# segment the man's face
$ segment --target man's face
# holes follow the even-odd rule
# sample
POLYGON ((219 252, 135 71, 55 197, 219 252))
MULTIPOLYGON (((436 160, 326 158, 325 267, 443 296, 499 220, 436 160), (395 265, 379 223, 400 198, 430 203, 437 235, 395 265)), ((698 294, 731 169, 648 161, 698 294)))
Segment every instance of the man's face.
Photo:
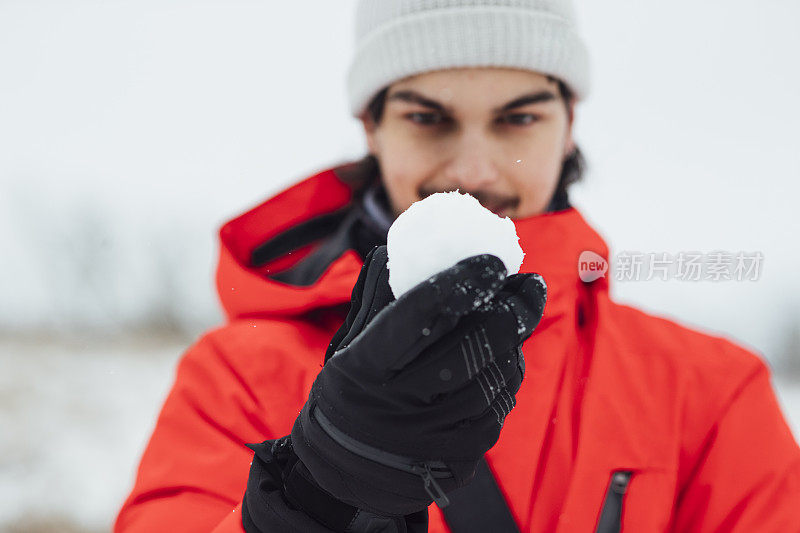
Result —
POLYGON ((362 118, 370 152, 378 158, 384 183, 396 215, 408 208, 411 204, 433 193, 458 189, 474 196, 486 207, 503 216, 523 218, 544 212, 558 182, 563 160, 573 149, 571 116, 559 94, 557 83, 536 72, 503 68, 460 68, 429 72, 400 80, 389 87, 382 119, 377 126, 367 117, 362 118))

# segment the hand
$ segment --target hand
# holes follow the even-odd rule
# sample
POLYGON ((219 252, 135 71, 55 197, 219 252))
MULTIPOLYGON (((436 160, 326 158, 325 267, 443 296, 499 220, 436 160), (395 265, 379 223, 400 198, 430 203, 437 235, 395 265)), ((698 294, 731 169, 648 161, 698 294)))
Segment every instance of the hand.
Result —
POLYGON ((314 383, 309 398, 292 428, 291 438, 294 451, 320 487, 343 502, 382 515, 405 515, 425 509, 435 499, 440 506, 447 505, 446 493, 467 484, 474 475, 478 460, 497 442, 506 416, 512 409, 525 372, 521 345, 532 333, 542 316, 547 288, 539 274, 519 274, 508 276, 501 260, 489 253, 468 258, 428 279, 395 300, 388 285, 386 246, 380 246, 369 253, 353 290, 351 311, 329 346, 324 365, 314 383))

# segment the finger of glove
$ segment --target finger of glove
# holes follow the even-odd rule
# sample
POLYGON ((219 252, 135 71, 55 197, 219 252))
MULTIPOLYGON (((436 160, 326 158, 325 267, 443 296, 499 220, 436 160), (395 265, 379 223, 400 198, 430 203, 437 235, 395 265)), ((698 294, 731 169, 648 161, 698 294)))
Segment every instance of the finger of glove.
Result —
MULTIPOLYGON (((508 385, 492 391, 486 381, 473 381, 466 387, 439 403, 427 406, 424 410, 424 420, 430 420, 432 427, 425 435, 446 435, 450 442, 442 445, 442 449, 451 453, 455 450, 462 454, 478 451, 484 451, 493 445, 508 415, 517 404, 516 395, 522 379, 519 371, 508 385), (486 448, 481 449, 484 444, 486 448)), ((490 383, 493 378, 486 376, 490 383)))
POLYGON ((504 311, 499 308, 494 311, 485 313, 473 313, 463 318, 455 329, 444 336, 413 361, 390 378, 390 386, 401 394, 408 394, 423 402, 429 402, 432 398, 450 393, 463 387, 489 365, 508 364, 508 368, 503 367, 498 376, 501 380, 511 376, 517 363, 516 354, 517 323, 510 311, 504 311))
POLYGON ((353 340, 352 346, 365 353, 389 373, 395 373, 412 361, 425 349, 455 327, 460 318, 491 299, 502 286, 506 276, 505 266, 499 258, 490 254, 481 254, 463 260, 417 285, 380 311, 361 335, 353 340))
POLYGON ((376 315, 394 299, 388 284, 388 272, 387 265, 388 261, 387 248, 384 244, 372 249, 366 258, 352 295, 351 306, 351 311, 348 315, 349 326, 347 332, 338 343, 337 350, 349 345, 363 330, 372 318, 376 315))
POLYGON ((521 368, 517 363, 517 352, 508 354, 501 359, 488 365, 466 386, 441 400, 442 404, 462 406, 458 414, 460 422, 475 420, 490 413, 498 414, 502 420, 516 405, 516 395, 520 388, 524 377, 521 368))
POLYGON ((465 417, 454 424, 450 446, 458 446, 460 450, 469 450, 473 453, 485 452, 492 448, 497 442, 508 415, 516 404, 516 398, 512 395, 508 397, 504 395, 498 395, 493 402, 476 416, 465 417), (510 398, 510 408, 506 406, 510 398))
POLYGON ((389 276, 387 246, 383 245, 375 249, 375 259, 372 261, 376 263, 376 267, 381 269, 373 285, 368 286, 370 293, 368 299, 366 292, 363 298, 371 302, 366 316, 365 325, 369 325, 376 315, 396 299, 389 284, 389 276))
POLYGON ((524 361, 517 357, 517 349, 531 334, 541 319, 546 299, 546 286, 540 275, 527 273, 510 276, 505 282, 501 291, 477 310, 462 318, 456 328, 446 334, 422 354, 390 378, 392 385, 402 394, 406 392, 420 401, 426 402, 435 397, 448 394, 463 387, 491 362, 501 359, 499 378, 510 379, 518 365, 524 373, 524 361))
MULTIPOLYGON (((430 415, 441 420, 443 424, 458 428, 464 428, 485 417, 493 418, 501 424, 516 405, 516 396, 523 380, 523 374, 520 367, 514 363, 502 369, 489 365, 464 387, 444 397, 431 406, 430 415), (511 370, 510 376, 500 377, 504 370, 511 370)), ((515 357, 509 357, 513 362, 515 357)))
MULTIPOLYGON (((483 397, 492 397, 493 391, 519 380, 513 389, 515 395, 524 374, 525 364, 520 345, 531 335, 541 319, 546 299, 546 285, 539 274, 519 274, 510 277, 496 296, 479 310, 463 318, 456 329, 445 336, 414 361, 391 378, 391 386, 401 395, 406 395, 415 401, 429 403, 448 396, 472 383, 473 399, 478 401, 483 397), (477 394, 479 387, 482 394, 477 394)), ((462 405, 475 415, 476 409, 469 395, 461 399, 462 405)))
POLYGON ((341 345, 343 340, 351 328, 357 314, 361 306, 361 299, 368 272, 376 247, 375 247, 367 253, 367 254, 351 293, 350 307, 345 320, 333 336, 327 348, 324 359, 325 363, 341 345))
POLYGON ((496 313, 506 316, 505 320, 513 321, 516 325, 515 334, 509 339, 512 345, 518 345, 530 337, 542 318, 547 296, 547 288, 543 278, 539 274, 531 273, 510 275, 502 289, 493 300, 477 310, 481 313, 496 313))

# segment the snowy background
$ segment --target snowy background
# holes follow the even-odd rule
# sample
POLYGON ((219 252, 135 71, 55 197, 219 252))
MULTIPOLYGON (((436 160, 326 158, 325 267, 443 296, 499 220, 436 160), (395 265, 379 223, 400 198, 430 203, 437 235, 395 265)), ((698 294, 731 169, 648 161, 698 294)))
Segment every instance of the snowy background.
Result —
MULTIPOLYGON (((201 0, 88 1, 0 0, 0 415, 0 531, 105 531, 132 482, 138 459, 173 376, 175 360, 200 333, 222 320, 213 287, 218 225, 285 186, 320 169, 364 154, 366 148, 359 124, 347 114, 343 77, 352 52, 352 0, 284 2, 201 0)), ((581 27, 592 56, 593 95, 577 107, 576 137, 591 164, 584 183, 572 193, 576 203, 617 252, 760 251, 764 257, 758 281, 698 282, 665 281, 611 282, 616 298, 728 337, 760 352, 772 365, 781 402, 796 434, 800 435, 800 296, 797 201, 800 190, 800 72, 798 66, 800 4, 795 0, 646 2, 577 0, 581 27)))

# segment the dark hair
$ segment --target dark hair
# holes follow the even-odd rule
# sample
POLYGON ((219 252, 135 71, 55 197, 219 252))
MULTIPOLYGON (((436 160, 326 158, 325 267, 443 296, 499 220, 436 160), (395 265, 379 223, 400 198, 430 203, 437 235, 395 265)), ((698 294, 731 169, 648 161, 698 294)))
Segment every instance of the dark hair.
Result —
MULTIPOLYGON (((587 166, 585 158, 577 145, 573 151, 564 159, 558 183, 550 202, 547 211, 556 211, 570 207, 567 190, 570 185, 582 180, 587 166)), ((382 118, 385 106, 385 102, 389 87, 387 85, 371 99, 366 108, 367 115, 375 124, 379 124, 382 118)), ((367 154, 364 158, 356 163, 355 173, 347 173, 355 177, 367 178, 379 175, 379 167, 377 159, 373 154, 367 154)), ((548 75, 548 80, 557 82, 560 94, 565 104, 568 114, 572 112, 571 104, 574 98, 573 91, 561 80, 548 75)))

